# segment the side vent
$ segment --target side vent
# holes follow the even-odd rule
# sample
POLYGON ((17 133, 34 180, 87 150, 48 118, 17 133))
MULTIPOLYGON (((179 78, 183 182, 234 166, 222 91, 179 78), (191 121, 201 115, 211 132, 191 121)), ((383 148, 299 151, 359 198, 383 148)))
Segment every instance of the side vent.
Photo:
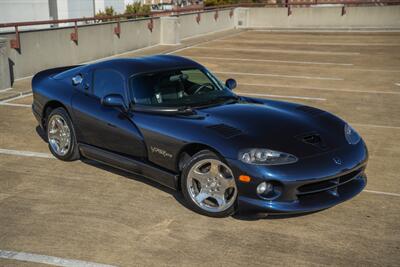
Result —
POLYGON ((209 126, 206 127, 215 131, 222 136, 226 138, 231 138, 239 135, 242 134, 242 131, 231 126, 225 125, 227 124, 218 124, 209 126))
POLYGON ((301 105, 303 106, 300 106, 296 107, 296 109, 308 114, 312 115, 310 116, 315 116, 320 114, 325 113, 324 111, 313 107, 307 106, 301 105))

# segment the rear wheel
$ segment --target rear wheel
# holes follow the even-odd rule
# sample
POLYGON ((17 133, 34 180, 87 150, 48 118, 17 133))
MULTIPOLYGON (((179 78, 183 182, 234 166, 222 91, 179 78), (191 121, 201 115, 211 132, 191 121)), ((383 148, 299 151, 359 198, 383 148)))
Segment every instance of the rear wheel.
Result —
POLYGON ((52 110, 47 119, 47 123, 46 127, 47 133, 47 138, 49 145, 50 150, 54 156, 61 160, 67 161, 71 161, 79 159, 79 152, 76 140, 75 134, 72 123, 68 114, 63 108, 57 108, 52 110))
POLYGON ((184 197, 190 208, 195 211, 202 214, 213 217, 224 217, 232 215, 235 211, 237 194, 237 189, 234 177, 230 168, 214 153, 207 150, 203 150, 194 155, 189 162, 184 168, 181 179, 181 186, 184 197))

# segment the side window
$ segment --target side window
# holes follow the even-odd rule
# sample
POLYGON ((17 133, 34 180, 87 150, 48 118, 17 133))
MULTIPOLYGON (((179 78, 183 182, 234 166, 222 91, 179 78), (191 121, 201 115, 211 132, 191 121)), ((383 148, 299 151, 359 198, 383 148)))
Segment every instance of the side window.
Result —
POLYGON ((113 70, 109 70, 105 69, 101 70, 102 69, 94 71, 93 88, 93 94, 98 97, 101 98, 106 95, 111 94, 119 94, 125 97, 124 85, 124 81, 122 76, 117 72, 113 70))

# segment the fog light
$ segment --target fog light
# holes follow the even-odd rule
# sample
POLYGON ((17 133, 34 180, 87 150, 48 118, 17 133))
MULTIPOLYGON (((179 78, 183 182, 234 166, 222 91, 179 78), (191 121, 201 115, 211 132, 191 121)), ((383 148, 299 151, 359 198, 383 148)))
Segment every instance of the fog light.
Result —
POLYGON ((256 190, 259 197, 264 199, 267 200, 272 200, 277 198, 281 195, 282 191, 282 187, 280 183, 275 181, 271 181, 267 182, 263 182, 258 185, 256 190))
POLYGON ((272 191, 273 191, 273 185, 269 183, 263 182, 261 183, 257 186, 257 193, 260 194, 267 194, 272 191))

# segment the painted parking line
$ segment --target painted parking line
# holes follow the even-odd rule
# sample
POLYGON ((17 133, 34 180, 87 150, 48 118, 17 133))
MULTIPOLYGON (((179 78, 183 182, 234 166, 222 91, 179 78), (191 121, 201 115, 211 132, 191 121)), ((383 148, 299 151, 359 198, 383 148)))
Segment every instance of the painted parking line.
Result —
POLYGON ((265 83, 261 84, 255 83, 241 83, 237 85, 241 85, 246 86, 267 87, 288 88, 298 89, 315 90, 331 91, 338 92, 345 92, 360 93, 364 93, 385 94, 389 94, 400 95, 400 92, 394 91, 383 91, 363 90, 358 90, 341 88, 339 89, 335 88, 319 87, 299 86, 289 85, 271 84, 265 83))
POLYGON ((219 57, 198 56, 190 56, 191 58, 200 59, 222 60, 230 61, 249 62, 264 62, 281 63, 296 64, 317 65, 327 65, 348 66, 352 66, 355 64, 347 63, 342 63, 326 62, 306 61, 299 61, 281 60, 261 59, 251 59, 239 58, 219 57))
POLYGON ((0 250, 0 258, 26 262, 46 264, 55 266, 72 267, 116 267, 113 265, 101 264, 99 263, 84 261, 57 257, 45 255, 22 252, 4 250, 0 250))
POLYGON ((279 95, 269 94, 251 93, 240 92, 236 92, 241 95, 255 96, 259 96, 273 98, 277 98, 294 99, 310 100, 321 101, 325 101, 328 99, 322 98, 307 97, 297 96, 279 95))
POLYGON ((173 54, 186 50, 190 49, 197 46, 212 42, 216 40, 221 40, 235 36, 236 36, 243 33, 244 32, 236 32, 238 33, 228 34, 230 35, 220 37, 212 40, 208 40, 193 44, 184 46, 185 47, 178 48, 173 50, 166 53, 164 54, 168 55, 173 54))
POLYGON ((55 159, 55 157, 51 154, 47 153, 35 152, 29 151, 25 151, 6 149, 1 149, 0 147, 0 154, 10 155, 28 157, 35 157, 42 158, 55 159))
POLYGON ((340 81, 344 80, 343 78, 331 77, 325 77, 311 76, 291 75, 278 74, 264 73, 257 73, 237 72, 231 72, 217 71, 213 71, 213 73, 222 74, 241 75, 256 76, 275 77, 291 78, 298 79, 302 79, 321 80, 329 80, 340 81))
POLYGON ((391 126, 381 125, 367 124, 353 123, 349 123, 354 126, 365 127, 377 128, 388 129, 393 129, 400 130, 400 127, 398 126, 391 126))
POLYGON ((385 195, 389 196, 393 196, 400 197, 400 194, 396 193, 384 192, 380 191, 368 190, 363 190, 363 192, 375 194, 385 195))
POLYGON ((10 106, 23 107, 30 108, 31 106, 32 105, 26 104, 10 103, 4 103, 0 102, 0 106, 10 106))
POLYGON ((2 103, 6 103, 16 100, 30 96, 34 95, 31 93, 20 93, 18 96, 12 97, 2 101, 0 101, 0 105, 2 103))
POLYGON ((360 55, 360 53, 358 52, 344 52, 322 51, 314 51, 298 50, 276 49, 254 49, 238 48, 216 47, 212 47, 194 46, 193 48, 199 49, 210 50, 222 50, 231 51, 244 52, 242 51, 251 52, 272 53, 276 53, 297 54, 305 54, 326 55, 336 55, 351 56, 360 55))
MULTIPOLYGON (((187 56, 194 59, 200 59, 221 60, 225 60, 235 64, 240 64, 240 62, 255 62, 274 63, 295 64, 308 65, 331 66, 348 66, 352 68, 342 68, 341 71, 352 71, 375 72, 399 73, 400 70, 375 69, 353 68, 354 64, 350 63, 341 63, 329 62, 307 61, 297 61, 283 60, 261 59, 236 58, 222 57, 197 56, 187 56)), ((400 84, 395 84, 399 86, 400 84)))
MULTIPOLYGON (((330 46, 400 46, 400 44, 398 43, 359 43, 355 43, 329 42, 309 42, 287 41, 281 41, 261 40, 245 40, 241 41, 239 41, 235 42, 238 43, 242 42, 244 44, 274 44, 301 45, 305 45, 309 46, 309 45, 330 46)), ((226 42, 226 40, 215 40, 215 42, 226 42)))

